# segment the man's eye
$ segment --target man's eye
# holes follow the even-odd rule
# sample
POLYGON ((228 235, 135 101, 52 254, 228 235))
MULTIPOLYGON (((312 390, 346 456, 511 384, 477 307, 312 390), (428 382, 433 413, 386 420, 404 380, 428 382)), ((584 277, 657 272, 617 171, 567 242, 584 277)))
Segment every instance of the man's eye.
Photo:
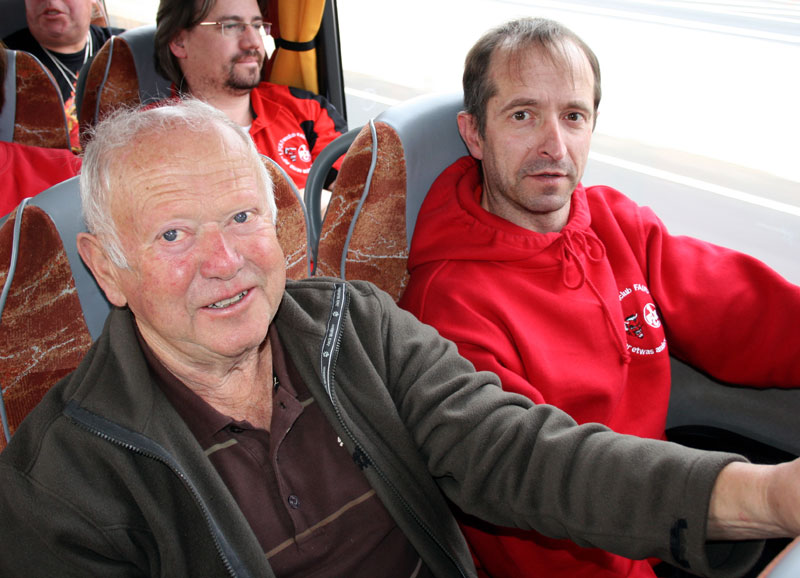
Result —
POLYGON ((249 217, 249 216, 248 212, 244 211, 237 213, 234 217, 234 221, 238 223, 243 223, 247 221, 249 217))
POLYGON ((566 115, 568 116, 566 117, 569 121, 576 122, 580 121, 584 119, 584 115, 581 113, 577 112, 573 112, 566 115))
POLYGON ((524 111, 516 111, 518 112, 514 112, 512 116, 516 120, 522 121, 528 119, 529 117, 530 116, 528 112, 524 111))
POLYGON ((226 22, 221 25, 223 33, 227 34, 228 33, 243 34, 247 25, 243 23, 233 22, 226 22))
POLYGON ((178 231, 174 229, 172 229, 163 233, 162 237, 163 237, 165 241, 171 242, 176 240, 178 236, 178 231))

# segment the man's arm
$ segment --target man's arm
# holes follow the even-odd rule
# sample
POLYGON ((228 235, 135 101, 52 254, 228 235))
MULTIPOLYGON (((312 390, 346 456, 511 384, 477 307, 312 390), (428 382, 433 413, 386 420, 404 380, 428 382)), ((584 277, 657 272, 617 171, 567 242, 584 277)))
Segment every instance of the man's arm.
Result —
MULTIPOLYGON (((360 355, 381 362, 372 368, 378 370, 399 413, 401 424, 382 420, 379 437, 394 439, 409 435, 424 458, 427 470, 447 497, 463 511, 498 525, 537 530, 551 537, 571 539, 580 545, 598 547, 631 558, 657 557, 702 575, 729 575, 746 570, 760 555, 760 541, 709 543, 708 524, 710 500, 721 471, 732 463, 745 461, 736 455, 695 450, 666 442, 616 434, 599 424, 578 424, 553 406, 535 405, 523 397, 503 392, 495 375, 475 372, 454 347, 412 316, 396 308, 388 295, 375 291, 384 313, 378 315, 371 299, 351 298, 348 317, 360 339, 348 342, 349 368, 360 355)), ((751 500, 759 490, 751 484, 760 468, 747 465, 743 479, 721 480, 714 505, 715 533, 719 522, 730 524, 738 519, 734 509, 739 499, 751 500)), ((793 523, 777 522, 767 535, 789 535, 800 530, 800 514, 793 523)), ((753 518, 766 526, 773 521, 772 508, 754 507, 753 518)), ((785 473, 776 468, 767 471, 783 474, 773 480, 787 479, 800 468, 798 461, 785 473)), ((788 506, 800 512, 800 495, 788 495, 788 506)), ((353 281, 352 287, 368 295, 370 287, 353 281)), ((775 496, 785 492, 788 480, 777 484, 775 496)))
POLYGON ((800 536, 800 460, 772 466, 738 463, 731 463, 722 469, 712 491, 707 535, 710 540, 720 539, 737 540, 800 536))
MULTIPOLYGON (((761 261, 742 253, 689 237, 670 234, 657 216, 648 207, 641 207, 634 213, 640 221, 645 241, 640 256, 647 271, 649 288, 662 315, 670 350, 672 354, 724 382, 752 386, 775 387, 800 387, 800 366, 797 362, 798 341, 795 322, 800 314, 800 287, 788 281, 761 261), (713 338, 709 338, 708 328, 713 328, 713 338)), ((631 202, 617 199, 618 204, 631 202)))

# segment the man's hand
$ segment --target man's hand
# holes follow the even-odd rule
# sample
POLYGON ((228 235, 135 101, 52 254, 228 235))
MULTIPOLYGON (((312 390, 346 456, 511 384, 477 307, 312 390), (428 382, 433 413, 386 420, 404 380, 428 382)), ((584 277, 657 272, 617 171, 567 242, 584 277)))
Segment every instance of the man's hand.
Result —
POLYGON ((708 539, 757 539, 800 536, 800 459, 774 466, 734 463, 728 465, 720 473, 713 489, 709 511, 708 539))

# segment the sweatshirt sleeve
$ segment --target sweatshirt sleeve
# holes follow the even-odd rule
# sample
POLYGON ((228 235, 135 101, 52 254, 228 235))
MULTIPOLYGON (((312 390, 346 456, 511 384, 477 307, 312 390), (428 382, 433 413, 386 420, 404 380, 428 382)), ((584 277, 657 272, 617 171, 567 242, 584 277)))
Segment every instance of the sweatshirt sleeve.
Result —
POLYGON ((800 287, 789 282, 759 260, 738 252, 685 236, 673 236, 649 208, 642 208, 637 212, 642 233, 642 255, 646 262, 649 285, 661 312, 671 353, 723 381, 742 385, 787 387, 800 386, 800 338, 796 326, 800 313, 800 287))
POLYGON ((598 547, 631 558, 657 557, 702 575, 729 576, 746 569, 760 550, 760 543, 724 544, 721 558, 705 542, 707 511, 712 487, 721 468, 740 457, 729 454, 701 452, 665 442, 615 434, 600 424, 577 425, 568 415, 549 405, 535 405, 524 397, 502 391, 496 376, 487 372, 476 373, 451 342, 438 337, 433 329, 417 321, 412 315, 395 307, 388 296, 377 296, 383 303, 388 387, 402 417, 440 488, 460 509, 498 525, 533 529, 555 538, 568 538, 581 545, 598 547))

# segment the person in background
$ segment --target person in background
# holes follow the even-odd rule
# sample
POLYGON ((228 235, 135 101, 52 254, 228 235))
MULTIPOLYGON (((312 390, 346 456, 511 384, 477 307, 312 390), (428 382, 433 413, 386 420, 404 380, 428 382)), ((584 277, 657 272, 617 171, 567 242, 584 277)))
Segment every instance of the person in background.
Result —
POLYGON ((284 256, 276 236, 276 209, 270 178, 250 137, 219 110, 191 98, 171 106, 117 111, 101 122, 87 146, 81 177, 82 208, 90 232, 77 235, 78 250, 113 307, 102 333, 75 372, 58 382, 21 424, 0 457, 0 576, 193 576, 297 576, 474 577, 470 553, 450 511, 450 504, 499 524, 530 528, 634 556, 657 556, 708 575, 727 576, 745 568, 761 548, 757 538, 800 534, 800 460, 773 466, 752 465, 735 455, 694 450, 666 442, 619 435, 598 424, 579 426, 561 411, 503 391, 496 376, 478 372, 430 327, 419 322, 371 284, 327 278, 286 281, 284 256))
MULTIPOLYGON (((796 322, 800 315, 800 289, 751 257, 687 237, 672 236, 650 209, 639 207, 621 193, 606 186, 583 187, 580 182, 587 160, 601 95, 599 63, 590 48, 565 26, 549 20, 524 18, 496 27, 477 41, 466 58, 463 82, 466 109, 458 115, 458 126, 471 155, 458 160, 435 181, 420 210, 409 253, 410 280, 400 304, 457 344, 460 353, 480 369, 498 373, 504 389, 561 408, 580 423, 598 422, 624 434, 663 439, 671 385, 670 353, 725 382, 760 387, 800 387, 796 322)), ((528 531, 506 530, 464 516, 461 524, 482 571, 493 577, 654 577, 652 565, 528 531)))
MULTIPOLYGON (((53 149, 29 146, 10 142, 0 141, 0 217, 7 215, 17 206, 22 199, 36 195, 51 186, 78 174, 82 160, 67 149, 53 149)), ((7 73, 8 60, 5 46, 0 41, 0 113, 5 105, 4 80, 7 73)))
POLYGON ((123 29, 102 27, 91 24, 93 10, 97 9, 97 0, 25 0, 26 16, 28 26, 7 36, 4 40, 8 48, 29 52, 38 58, 51 72, 61 92, 69 125, 71 142, 74 150, 80 149, 75 93, 79 73, 84 64, 88 63, 111 36, 121 33, 123 29))
MULTIPOLYGON (((155 41, 156 58, 162 74, 173 82, 173 100, 181 95, 191 95, 221 110, 232 120, 247 130, 260 153, 273 159, 284 169, 299 189, 304 189, 310 167, 323 148, 346 130, 345 120, 325 98, 307 91, 262 81, 265 52, 264 39, 271 25, 263 19, 264 11, 256 0, 209 0, 190 2, 182 0, 161 0, 158 11, 155 41)), ((337 161, 325 185, 331 187, 339 166, 337 161)))

